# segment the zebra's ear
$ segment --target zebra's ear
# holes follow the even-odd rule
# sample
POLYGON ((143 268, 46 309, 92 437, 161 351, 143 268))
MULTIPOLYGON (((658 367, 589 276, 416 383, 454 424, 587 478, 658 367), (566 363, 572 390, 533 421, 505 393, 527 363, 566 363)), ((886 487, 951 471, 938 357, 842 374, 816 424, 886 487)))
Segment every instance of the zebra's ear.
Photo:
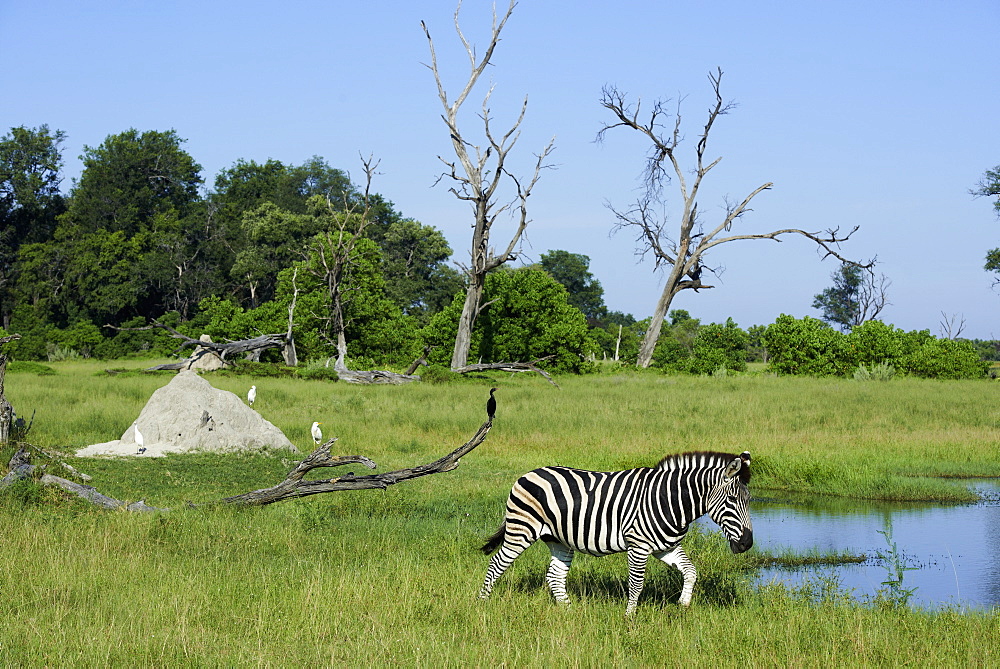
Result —
POLYGON ((751 461, 751 456, 749 451, 745 451, 740 454, 740 457, 744 463, 749 464, 751 461))
POLYGON ((743 460, 741 456, 734 459, 728 466, 725 472, 725 478, 730 479, 739 473, 743 465, 743 460))

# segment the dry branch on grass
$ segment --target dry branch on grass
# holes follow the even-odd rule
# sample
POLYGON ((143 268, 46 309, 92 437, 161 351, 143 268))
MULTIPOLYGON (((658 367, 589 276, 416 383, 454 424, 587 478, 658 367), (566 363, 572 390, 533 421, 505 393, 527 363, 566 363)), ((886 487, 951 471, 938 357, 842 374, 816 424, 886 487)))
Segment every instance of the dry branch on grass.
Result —
POLYGON ((382 489, 399 482, 433 474, 451 471, 457 467, 461 458, 483 442, 492 426, 492 420, 487 420, 469 441, 436 461, 414 467, 378 474, 355 476, 352 471, 345 475, 328 479, 304 480, 304 475, 313 469, 355 463, 363 464, 371 469, 375 469, 377 464, 363 456, 352 456, 330 457, 330 449, 337 439, 327 441, 301 462, 288 474, 285 480, 270 488, 254 491, 222 500, 223 503, 254 505, 260 505, 317 494, 347 490, 382 489))

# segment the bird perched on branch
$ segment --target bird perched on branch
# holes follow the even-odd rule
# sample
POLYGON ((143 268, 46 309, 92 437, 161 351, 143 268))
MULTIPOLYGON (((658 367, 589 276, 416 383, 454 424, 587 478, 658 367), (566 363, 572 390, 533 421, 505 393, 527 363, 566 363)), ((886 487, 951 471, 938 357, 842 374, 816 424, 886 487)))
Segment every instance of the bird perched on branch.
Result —
POLYGON ((253 407, 256 397, 256 386, 253 384, 248 393, 247 397, 249 406, 253 407))
POLYGON ((497 403, 493 393, 498 389, 494 387, 490 391, 490 397, 487 402, 486 409, 488 415, 488 419, 491 421, 493 420, 496 410, 497 403))
POLYGON ((322 432, 319 426, 322 423, 318 422, 313 422, 311 429, 311 434, 315 444, 320 444, 322 440, 322 432))

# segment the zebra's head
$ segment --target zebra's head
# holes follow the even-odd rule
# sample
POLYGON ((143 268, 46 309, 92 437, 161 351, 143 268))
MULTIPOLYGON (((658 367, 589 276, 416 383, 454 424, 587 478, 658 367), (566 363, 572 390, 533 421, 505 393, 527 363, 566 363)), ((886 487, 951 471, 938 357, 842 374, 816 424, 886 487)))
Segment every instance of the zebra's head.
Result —
POLYGON ((729 540, 732 553, 741 553, 751 548, 753 544, 752 525, 749 513, 749 502, 751 497, 748 487, 750 476, 749 464, 751 459, 749 451, 745 451, 728 463, 721 480, 710 493, 708 503, 708 515, 722 529, 724 534, 729 540))

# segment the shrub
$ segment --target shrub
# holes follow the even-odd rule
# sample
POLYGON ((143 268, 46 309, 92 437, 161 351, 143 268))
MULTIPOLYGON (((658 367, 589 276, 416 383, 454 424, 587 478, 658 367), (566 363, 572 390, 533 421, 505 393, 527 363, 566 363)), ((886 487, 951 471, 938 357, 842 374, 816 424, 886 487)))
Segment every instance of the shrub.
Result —
POLYGON ((860 381, 887 381, 895 378, 896 374, 895 368, 886 361, 866 367, 862 363, 854 373, 853 378, 860 381))
POLYGON ((8 372, 30 373, 40 376, 56 375, 56 371, 52 368, 46 365, 31 361, 11 361, 7 367, 8 372))
POLYGON ((975 348, 970 342, 945 339, 930 338, 905 358, 903 362, 907 372, 916 376, 928 378, 960 379, 985 377, 989 369, 989 363, 981 360, 975 348))
POLYGON ((730 317, 725 324, 712 324, 701 327, 694 340, 693 353, 688 364, 688 371, 698 374, 712 373, 720 368, 730 371, 746 371, 746 360, 749 338, 746 332, 739 328, 730 317))
POLYGON ((770 370, 782 374, 796 374, 820 376, 843 375, 851 366, 845 365, 844 344, 844 336, 822 321, 808 316, 799 320, 782 313, 775 322, 767 327, 762 336, 762 340, 767 350, 770 370))
POLYGON ((666 371, 678 371, 687 369, 687 364, 690 354, 683 344, 670 334, 669 330, 665 329, 658 340, 651 361, 651 366, 666 371))

